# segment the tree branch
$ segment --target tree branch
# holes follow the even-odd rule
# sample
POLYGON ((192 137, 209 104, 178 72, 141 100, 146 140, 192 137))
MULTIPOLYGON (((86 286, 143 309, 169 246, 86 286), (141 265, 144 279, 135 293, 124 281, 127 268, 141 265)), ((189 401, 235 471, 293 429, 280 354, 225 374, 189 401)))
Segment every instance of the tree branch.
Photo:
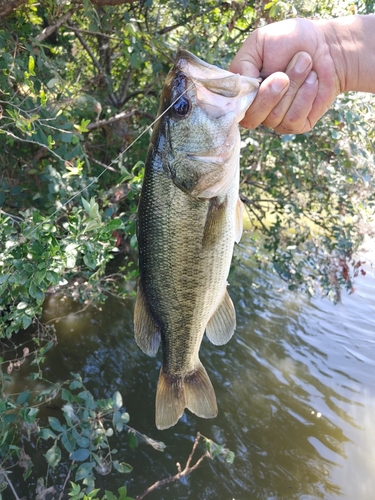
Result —
POLYGON ((16 500, 20 500, 20 499, 15 490, 12 483, 9 479, 7 471, 5 470, 1 467, 1 469, 0 470, 4 478, 12 492, 16 500))
POLYGON ((131 68, 130 69, 125 80, 122 90, 118 99, 119 106, 122 106, 125 101, 129 87, 131 79, 133 75, 134 70, 135 69, 131 68))
POLYGON ((0 19, 9 15, 16 9, 27 2, 27 0, 0 0, 0 19))
POLYGON ((157 481, 152 485, 148 488, 141 494, 136 497, 136 500, 142 500, 147 494, 164 485, 178 480, 186 476, 196 469, 202 462, 206 458, 212 458, 210 453, 206 450, 205 452, 197 461, 193 466, 190 466, 192 459, 198 445, 199 441, 202 435, 198 432, 195 439, 191 452, 186 463, 185 467, 182 471, 179 463, 177 463, 177 467, 179 472, 173 476, 157 481))
POLYGON ((126 119, 137 114, 138 115, 146 116, 146 117, 152 119, 150 120, 154 120, 156 118, 154 116, 148 113, 140 111, 141 110, 134 110, 130 111, 124 111, 115 115, 112 117, 108 119, 99 120, 99 121, 91 123, 87 125, 87 129, 90 131, 95 129, 104 127, 105 126, 120 120, 126 119))
POLYGON ((70 18, 81 6, 77 6, 69 10, 54 23, 45 28, 36 38, 35 36, 35 41, 40 42, 44 40, 53 33, 63 24, 69 20, 70 18))
POLYGON ((200 17, 201 17, 215 9, 221 5, 221 1, 220 3, 212 7, 211 7, 205 11, 198 14, 194 14, 190 16, 183 20, 183 23, 176 24, 168 27, 166 27, 158 31, 158 34, 161 35, 168 33, 181 26, 184 26, 189 22, 200 17))
POLYGON ((116 97, 113 92, 112 86, 109 79, 100 63, 96 58, 94 54, 89 46, 78 29, 77 30, 69 20, 67 23, 74 33, 83 47, 89 55, 92 60, 94 65, 98 70, 103 77, 105 81, 109 91, 109 97, 112 104, 116 107, 118 107, 118 103, 116 97))
POLYGON ((98 6, 113 6, 126 4, 133 3, 137 0, 91 0, 91 3, 98 6))
MULTIPOLYGON (((19 7, 26 4, 28 0, 0 0, 0 19, 5 17, 11 14, 15 10, 19 7)), ((114 6, 128 4, 133 3, 137 0, 91 0, 92 4, 100 7, 103 6, 114 6)), ((84 4, 80 1, 74 3, 77 3, 77 9, 82 8, 84 4)), ((48 34, 43 38, 45 38, 55 30, 53 30, 48 34)), ((48 29, 49 27, 45 28, 48 29)))

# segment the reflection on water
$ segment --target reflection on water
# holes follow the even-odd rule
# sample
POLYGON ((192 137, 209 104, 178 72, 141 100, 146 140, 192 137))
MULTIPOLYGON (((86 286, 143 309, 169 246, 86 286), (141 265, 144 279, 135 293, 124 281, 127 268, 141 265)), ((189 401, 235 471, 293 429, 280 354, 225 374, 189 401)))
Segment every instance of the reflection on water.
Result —
MULTIPOLYGON (((327 300, 314 300, 286 290, 278 278, 253 266, 250 245, 245 236, 237 251, 239 261, 230 280, 230 293, 237 309, 238 325, 235 337, 225 346, 217 347, 204 340, 200 355, 214 385, 220 413, 215 420, 201 420, 188 412, 175 427, 166 431, 158 431, 154 424, 154 399, 161 357, 149 358, 137 348, 132 335, 133 300, 122 302, 110 297, 101 310, 91 308, 75 315, 80 306, 58 297, 51 297, 46 304, 44 320, 65 316, 56 325, 59 344, 48 355, 45 374, 51 380, 67 379, 71 371, 80 372, 88 388, 98 397, 110 397, 117 389, 121 392, 131 417, 130 424, 140 431, 165 442, 168 448, 163 454, 142 446, 131 452, 124 443, 118 446, 124 460, 134 465, 134 472, 126 478, 130 495, 135 496, 156 480, 176 473, 176 461, 184 463, 191 449, 193 439, 198 430, 204 435, 224 444, 236 453, 235 465, 229 466, 219 461, 206 462, 185 481, 148 495, 149 500, 195 500, 348 499, 373 500, 375 488, 375 375, 375 276, 370 264, 366 266, 367 275, 357 278, 355 294, 342 297, 342 303, 335 306, 327 300)), ((100 485, 114 490, 121 485, 122 478, 107 476, 100 485)))

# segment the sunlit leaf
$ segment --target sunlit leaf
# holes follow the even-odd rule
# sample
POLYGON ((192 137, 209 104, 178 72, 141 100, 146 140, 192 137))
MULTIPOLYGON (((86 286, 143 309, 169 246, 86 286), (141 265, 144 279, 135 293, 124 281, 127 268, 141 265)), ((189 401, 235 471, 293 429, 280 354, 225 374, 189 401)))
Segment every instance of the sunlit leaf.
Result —
POLYGON ((133 469, 134 468, 130 465, 124 462, 122 462, 114 461, 113 464, 114 467, 118 472, 123 473, 130 473, 133 469))
POLYGON ((53 468, 57 466, 61 459, 61 452, 60 448, 56 445, 54 445, 46 452, 45 457, 49 466, 53 468))

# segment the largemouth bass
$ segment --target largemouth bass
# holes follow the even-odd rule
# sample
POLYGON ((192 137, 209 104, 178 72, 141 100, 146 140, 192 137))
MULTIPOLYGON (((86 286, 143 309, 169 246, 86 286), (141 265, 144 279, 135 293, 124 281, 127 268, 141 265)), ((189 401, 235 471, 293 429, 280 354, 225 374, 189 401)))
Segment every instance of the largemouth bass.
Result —
POLYGON ((242 205, 239 199, 239 161, 240 139, 238 124, 256 95, 260 83, 257 79, 236 75, 208 64, 183 49, 177 55, 174 66, 167 76, 163 90, 158 114, 159 118, 154 127, 146 161, 145 172, 138 213, 139 269, 140 273, 134 317, 135 339, 140 348, 149 355, 155 355, 161 340, 163 357, 156 395, 156 426, 161 430, 175 425, 186 408, 200 417, 211 418, 217 415, 216 397, 210 380, 199 358, 199 350, 205 331, 212 344, 223 345, 233 336, 236 324, 235 309, 227 291, 227 280, 235 241, 239 241, 242 231, 242 205))

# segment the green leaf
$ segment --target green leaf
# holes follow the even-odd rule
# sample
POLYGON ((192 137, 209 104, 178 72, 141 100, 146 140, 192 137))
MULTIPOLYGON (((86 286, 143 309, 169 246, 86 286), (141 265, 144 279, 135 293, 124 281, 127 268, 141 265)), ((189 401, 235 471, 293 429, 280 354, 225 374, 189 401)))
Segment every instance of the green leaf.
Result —
POLYGON ((78 432, 74 427, 72 430, 72 434, 75 440, 79 447, 84 448, 88 448, 90 444, 90 440, 88 438, 81 435, 78 432))
POLYGON ((29 390, 24 390, 17 398, 17 404, 22 405, 28 401, 30 397, 31 394, 29 390))
POLYGON ((22 318, 22 326, 25 331, 29 326, 30 326, 32 322, 32 318, 31 317, 27 315, 23 315, 22 318))
POLYGON ((95 464, 91 462, 87 463, 86 461, 85 463, 81 464, 78 468, 75 475, 75 480, 78 481, 86 478, 92 474, 92 469, 95 464))
POLYGON ((32 281, 31 282, 29 288, 29 293, 31 297, 38 300, 42 300, 44 298, 44 294, 43 293, 37 285, 32 281))
POLYGON ((89 119, 82 119, 80 125, 74 125, 74 129, 75 128, 81 133, 85 133, 90 131, 87 129, 87 125, 91 122, 90 121, 89 119))
POLYGON ((61 398, 63 401, 67 401, 67 402, 71 401, 72 397, 72 393, 68 390, 66 389, 62 389, 61 394, 61 398))
POLYGON ((129 432, 128 441, 129 447, 132 449, 136 448, 138 445, 138 439, 134 432, 129 432))
POLYGON ((72 390, 79 388, 83 387, 82 386, 82 382, 79 380, 75 380, 73 381, 72 381, 69 387, 72 390))
POLYGON ((35 65, 35 61, 32 55, 29 56, 28 67, 28 71, 31 76, 35 76, 35 71, 34 73, 35 65))
POLYGON ((44 428, 39 431, 39 437, 44 440, 50 439, 51 438, 55 439, 57 438, 56 434, 50 429, 48 428, 44 428))
POLYGON ((226 462, 229 464, 233 464, 235 457, 235 456, 234 452, 230 451, 227 455, 226 458, 226 462))
POLYGON ((35 422, 37 414, 39 413, 39 409, 34 407, 26 407, 24 411, 24 419, 25 423, 31 423, 35 422))
POLYGON ((76 445, 75 439, 74 438, 71 433, 72 432, 67 431, 62 434, 61 441, 65 449, 70 453, 74 452, 76 445))
POLYGON ((70 482, 71 486, 71 491, 72 495, 69 494, 69 496, 73 496, 73 495, 77 496, 81 491, 81 486, 72 482, 70 482))
POLYGON ((114 467, 118 472, 123 473, 130 473, 133 469, 134 468, 130 465, 124 462, 122 462, 114 461, 113 464, 114 467))
POLYGON ((84 461, 89 457, 90 453, 90 451, 86 448, 80 448, 75 451, 70 455, 70 459, 76 461, 84 461))
POLYGON ((119 410, 123 405, 123 400, 121 395, 119 391, 116 391, 113 397, 113 407, 115 410, 119 410))
POLYGON ((105 492, 106 500, 118 500, 118 497, 113 494, 113 493, 107 490, 105 492))
POLYGON ((118 488, 119 498, 118 500, 126 500, 127 494, 127 487, 125 486, 121 486, 123 487, 118 488))
POLYGON ((4 274, 0 275, 0 284, 6 283, 8 280, 10 276, 9 272, 8 274, 4 274))
POLYGON ((49 466, 49 467, 53 468, 57 466, 61 459, 61 452, 60 448, 56 445, 54 445, 46 452, 45 457, 49 466))
POLYGON ((64 430, 64 428, 58 419, 54 417, 48 417, 49 424, 51 427, 53 429, 58 432, 63 432, 64 430))
POLYGON ((106 229, 111 232, 119 229, 123 224, 121 220, 122 219, 111 219, 106 226, 106 229))

